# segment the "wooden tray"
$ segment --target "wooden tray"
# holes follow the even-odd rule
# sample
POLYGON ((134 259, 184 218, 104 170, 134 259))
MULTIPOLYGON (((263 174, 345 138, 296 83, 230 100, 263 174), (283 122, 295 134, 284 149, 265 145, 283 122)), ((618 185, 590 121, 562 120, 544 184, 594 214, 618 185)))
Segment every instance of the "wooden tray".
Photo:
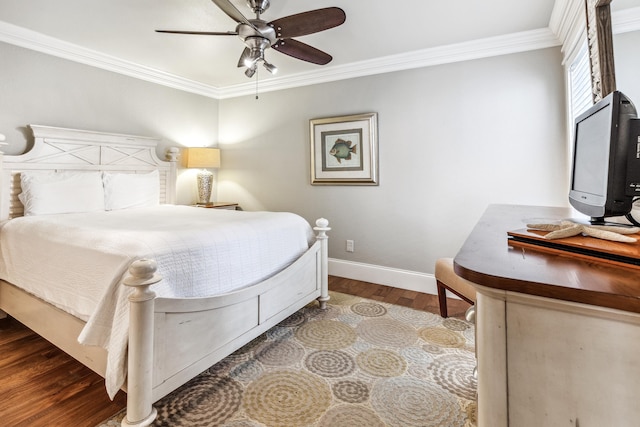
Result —
POLYGON ((605 263, 640 269, 640 234, 627 235, 639 240, 631 243, 616 242, 580 235, 566 238, 549 240, 543 238, 549 232, 527 229, 521 229, 507 232, 509 245, 515 247, 521 247, 559 255, 590 260, 605 263))

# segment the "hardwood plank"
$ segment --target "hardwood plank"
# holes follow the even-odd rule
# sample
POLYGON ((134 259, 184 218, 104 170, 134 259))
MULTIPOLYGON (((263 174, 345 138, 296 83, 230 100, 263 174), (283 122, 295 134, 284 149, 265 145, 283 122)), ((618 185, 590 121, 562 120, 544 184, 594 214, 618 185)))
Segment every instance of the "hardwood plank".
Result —
MULTIPOLYGON (((437 295, 427 294, 415 291, 402 289, 344 278, 329 276, 329 290, 355 295, 378 301, 401 305, 437 314, 439 314, 439 307, 437 295)), ((462 300, 447 298, 448 306, 449 316, 464 319, 465 313, 470 305, 462 300)))
MULTIPOLYGON (((433 306, 437 305, 435 302, 437 297, 434 295, 430 295, 422 293, 417 293, 417 294, 412 303, 411 307, 415 309, 418 309, 422 307, 427 307, 429 304, 433 306), (433 297, 434 302, 431 302, 429 297, 433 297)), ((424 310, 427 311, 431 311, 429 310, 424 310)))
POLYGON ((12 342, 26 337, 32 334, 30 330, 23 325, 17 322, 10 317, 0 320, 0 346, 3 346, 12 342))
POLYGON ((20 348, 29 348, 30 354, 42 352, 50 348, 51 344, 47 341, 32 333, 31 334, 20 339, 12 341, 2 346, 3 352, 3 356, 0 362, 0 368, 6 368, 21 361, 26 356, 13 350, 20 348))
POLYGON ((15 426, 23 427, 76 426, 94 426, 117 413, 126 406, 126 396, 125 392, 119 392, 111 403, 107 398, 103 380, 88 370, 78 383, 67 387, 61 390, 62 397, 55 403, 41 409, 15 426))
POLYGON ((411 307, 413 303, 413 300, 409 298, 403 297, 399 297, 401 298, 396 299, 395 304, 397 305, 401 305, 407 307, 411 307))
POLYGON ((6 390, 7 392, 14 388, 29 382, 35 377, 45 374, 57 366, 66 361, 70 360, 70 357, 60 350, 47 343, 47 347, 42 351, 26 356, 16 362, 4 367, 0 367, 0 378, 2 378, 0 385, 0 394, 6 390))
POLYGON ((113 402, 105 400, 106 392, 103 383, 99 387, 94 387, 88 390, 76 399, 64 401, 66 409, 62 410, 53 407, 43 415, 37 423, 32 424, 33 427, 48 427, 52 425, 59 426, 79 425, 94 426, 121 411, 126 405, 126 393, 120 392, 116 396, 113 402), (95 402, 106 402, 101 405, 96 405, 95 402))
POLYGON ((2 418, 10 425, 15 425, 29 420, 43 410, 47 408, 58 404, 86 386, 86 367, 68 357, 64 362, 50 370, 39 375, 34 376, 32 380, 12 388, 11 393, 0 401, 0 413, 4 414, 13 413, 13 417, 9 416, 2 418), (38 396, 37 402, 33 402, 31 396, 38 396))
POLYGON ((13 426, 45 426, 80 425, 93 426, 116 413, 126 406, 126 395, 120 391, 112 403, 108 398, 102 378, 18 322, 12 319, 8 326, 4 325, 0 333, 2 340, 0 351, 3 356, 0 363, 0 397, 0 414, 2 414, 2 425, 13 426))

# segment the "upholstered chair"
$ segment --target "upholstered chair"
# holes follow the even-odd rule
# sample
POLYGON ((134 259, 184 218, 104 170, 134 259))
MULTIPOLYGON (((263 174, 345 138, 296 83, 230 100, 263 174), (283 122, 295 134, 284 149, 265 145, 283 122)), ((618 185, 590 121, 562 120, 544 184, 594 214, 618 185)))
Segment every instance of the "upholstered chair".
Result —
POLYGON ((462 278, 456 274, 453 268, 453 258, 441 258, 436 261, 435 272, 435 276, 437 283, 440 313, 442 317, 448 318, 446 292, 448 290, 470 304, 475 304, 476 298, 476 291, 474 285, 470 282, 462 278))

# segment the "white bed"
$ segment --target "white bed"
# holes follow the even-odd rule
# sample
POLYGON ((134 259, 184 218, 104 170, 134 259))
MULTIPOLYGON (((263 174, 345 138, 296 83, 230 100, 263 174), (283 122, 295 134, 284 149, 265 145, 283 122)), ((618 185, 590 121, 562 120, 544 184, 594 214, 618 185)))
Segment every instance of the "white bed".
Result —
MULTIPOLYGON (((315 238, 309 225, 296 215, 285 213, 261 213, 226 211, 174 205, 176 151, 169 152, 169 162, 160 161, 155 154, 156 139, 31 125, 36 143, 28 153, 18 156, 2 156, 0 175, 0 252, 0 308, 105 377, 110 396, 121 386, 127 391, 127 415, 122 425, 148 426, 155 417, 154 402, 315 299, 324 307, 327 300, 327 220, 317 220, 315 238), (161 205, 108 211, 22 216, 25 209, 19 198, 21 179, 36 171, 81 172, 108 174, 136 173, 138 177, 153 176, 158 182, 161 205), (27 235, 40 237, 37 242, 25 239, 27 235), (211 253, 220 253, 220 260, 212 260, 211 253), (178 236, 169 226, 183 230, 178 236)), ((26 201, 28 213, 36 212, 37 204, 26 201)))

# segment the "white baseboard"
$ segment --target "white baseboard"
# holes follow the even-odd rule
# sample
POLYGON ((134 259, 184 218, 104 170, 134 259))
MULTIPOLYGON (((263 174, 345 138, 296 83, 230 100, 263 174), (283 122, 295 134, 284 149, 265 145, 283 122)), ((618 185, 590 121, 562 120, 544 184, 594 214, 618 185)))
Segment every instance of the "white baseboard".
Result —
MULTIPOLYGON (((375 265, 329 258, 329 274, 334 276, 347 278, 371 283, 430 294, 437 295, 437 288, 434 274, 423 273, 375 265)), ((447 291, 447 297, 456 299, 460 299, 458 296, 447 291)))
MULTIPOLYGON (((329 264, 329 274, 335 276, 383 285, 435 295, 437 295, 437 289, 435 275, 431 274, 410 271, 381 266, 329 258, 328 262, 329 264)), ((448 297, 459 299, 456 295, 447 292, 448 297)))

